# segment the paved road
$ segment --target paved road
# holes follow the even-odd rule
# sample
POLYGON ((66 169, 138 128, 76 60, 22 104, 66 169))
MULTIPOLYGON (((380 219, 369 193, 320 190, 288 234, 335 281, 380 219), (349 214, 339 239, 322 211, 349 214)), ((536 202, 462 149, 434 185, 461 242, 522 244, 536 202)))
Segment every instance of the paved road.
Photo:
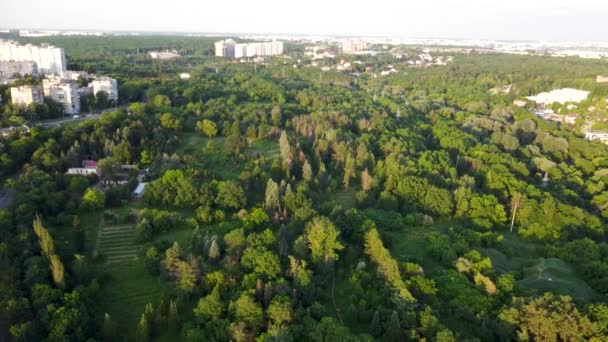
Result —
POLYGON ((99 114, 94 114, 90 115, 83 115, 81 116, 77 119, 70 117, 64 119, 60 119, 45 121, 40 123, 43 127, 48 129, 51 128, 58 127, 67 123, 91 119, 99 119, 101 115, 99 114))

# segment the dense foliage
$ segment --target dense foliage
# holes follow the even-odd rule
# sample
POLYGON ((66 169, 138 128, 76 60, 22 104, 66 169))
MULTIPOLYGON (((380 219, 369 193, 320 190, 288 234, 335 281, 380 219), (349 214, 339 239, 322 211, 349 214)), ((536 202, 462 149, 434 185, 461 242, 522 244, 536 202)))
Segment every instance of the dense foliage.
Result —
MULTIPOLYGON (((562 86, 581 87, 593 93, 583 106, 607 101, 608 86, 593 83, 596 74, 608 71, 606 61, 504 55, 458 54, 451 65, 414 69, 387 55, 357 57, 362 65, 356 73, 325 72, 302 61, 293 68, 294 58, 278 57, 262 62, 233 63, 211 57, 211 40, 203 37, 59 37, 34 39, 65 46, 70 65, 111 75, 119 80, 121 108, 94 119, 50 129, 35 127, 27 135, 14 134, 0 140, 0 172, 14 201, 0 212, 0 336, 20 340, 115 340, 268 341, 537 340, 558 341, 602 340, 608 335, 608 249, 606 245, 608 146, 584 140, 577 128, 547 122, 512 104, 516 98, 562 86), (65 171, 87 159, 96 160, 107 181, 120 178, 116 165, 135 164, 138 170, 148 169, 146 190, 142 199, 131 199, 137 172, 128 175, 127 184, 110 185, 94 176, 68 176, 65 171), (161 62, 150 60, 147 50, 175 49, 186 57, 161 62), (386 77, 375 77, 363 67, 381 68, 393 63, 400 72, 386 77), (509 93, 491 94, 490 89, 512 83, 509 93), (179 80, 178 72, 191 72, 191 80, 179 80)), ((6 104, 0 112, 5 123, 15 116, 34 121, 6 104)), ((30 108, 43 118, 48 108, 30 108)))

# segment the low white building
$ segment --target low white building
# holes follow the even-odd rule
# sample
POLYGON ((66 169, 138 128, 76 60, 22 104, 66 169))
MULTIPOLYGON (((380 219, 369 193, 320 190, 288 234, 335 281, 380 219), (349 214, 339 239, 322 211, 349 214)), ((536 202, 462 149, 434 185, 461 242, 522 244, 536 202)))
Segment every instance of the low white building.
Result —
POLYGON ((591 141, 599 141, 603 143, 608 143, 608 133, 599 131, 587 131, 585 134, 585 139, 591 141))
POLYGON ((6 137, 15 132, 18 132, 22 134, 24 133, 28 133, 30 132, 30 128, 25 125, 21 125, 23 126, 12 126, 5 128, 1 128, 0 131, 0 137, 6 137))
POLYGON ((97 77, 89 84, 93 89, 93 95, 97 95, 98 92, 102 91, 107 94, 109 100, 118 101, 118 91, 117 82, 115 78, 105 77, 97 77))
POLYGON ((590 92, 571 88, 565 88, 561 89, 557 89, 547 92, 540 93, 534 96, 528 96, 527 99, 534 101, 538 104, 551 104, 557 102, 561 104, 568 102, 573 102, 577 103, 587 99, 590 92))
POLYGON ((132 193, 132 197, 135 198, 140 198, 142 197, 146 187, 147 183, 139 183, 132 193))
POLYGON ((18 87, 11 87, 11 100, 13 104, 19 105, 24 107, 32 103, 43 104, 44 102, 43 93, 39 86, 20 86, 18 87))
POLYGON ((191 77, 192 76, 188 73, 180 73, 179 77, 180 77, 181 80, 189 80, 191 77))
POLYGON ((149 52, 149 54, 152 59, 163 59, 163 60, 176 58, 181 57, 177 52, 173 51, 153 51, 149 52))
POLYGON ((76 175, 89 175, 93 174, 100 175, 100 171, 97 167, 97 165, 96 161, 88 160, 83 160, 82 163, 82 167, 74 168, 68 168, 67 174, 76 175))

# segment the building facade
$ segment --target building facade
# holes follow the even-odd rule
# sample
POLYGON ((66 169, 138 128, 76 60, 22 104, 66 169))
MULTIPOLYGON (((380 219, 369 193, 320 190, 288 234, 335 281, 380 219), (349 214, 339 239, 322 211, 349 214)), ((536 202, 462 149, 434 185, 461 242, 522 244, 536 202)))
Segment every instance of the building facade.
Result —
POLYGON ((13 61, 0 61, 0 79, 7 79, 12 78, 14 74, 18 74, 22 76, 26 75, 30 75, 34 76, 38 75, 38 68, 36 62, 28 61, 19 61, 21 62, 13 61))
POLYGON ((284 46, 282 41, 244 43, 235 43, 232 39, 220 41, 215 43, 215 51, 217 57, 238 58, 244 58, 259 56, 271 56, 282 55, 284 52, 284 46))
POLYGON ((347 54, 354 53, 358 51, 362 51, 368 49, 368 45, 366 41, 357 39, 351 39, 349 40, 345 40, 342 45, 342 47, 343 53, 347 54))
POLYGON ((98 77, 92 81, 90 85, 93 89, 93 95, 97 95, 98 92, 102 91, 106 93, 108 97, 108 99, 114 101, 118 101, 118 90, 117 83, 116 79, 108 77, 98 77))
POLYGON ((33 45, 29 44, 25 45, 21 45, 13 41, 0 40, 0 61, 31 62, 35 62, 38 68, 38 72, 45 74, 53 74, 62 75, 66 70, 66 61, 64 49, 45 44, 41 45, 33 45))
POLYGON ((43 79, 43 87, 44 95, 62 104, 64 108, 64 113, 72 115, 80 113, 80 94, 78 91, 78 87, 75 81, 64 79, 56 76, 43 79))
POLYGON ((44 103, 43 93, 39 86, 20 86, 18 87, 11 87, 11 99, 13 104, 19 105, 24 107, 32 103, 40 104, 44 103))

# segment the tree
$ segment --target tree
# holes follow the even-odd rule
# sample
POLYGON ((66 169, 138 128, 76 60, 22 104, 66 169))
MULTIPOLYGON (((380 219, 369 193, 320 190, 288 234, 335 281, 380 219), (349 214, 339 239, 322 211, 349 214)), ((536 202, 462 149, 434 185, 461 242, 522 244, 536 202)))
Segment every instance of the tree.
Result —
POLYGON ((95 95, 95 105, 97 109, 105 109, 110 107, 110 101, 108 95, 105 91, 98 91, 95 95))
POLYGON ((167 320, 169 331, 174 333, 178 330, 179 320, 179 315, 176 302, 172 299, 169 304, 169 309, 168 313, 167 320))
POLYGON ((291 303, 289 297, 283 295, 274 297, 268 307, 267 312, 269 318, 272 322, 274 326, 280 326, 291 321, 293 313, 292 312, 291 303))
POLYGON ((401 330, 399 317, 397 312, 393 311, 387 323, 385 331, 385 335, 388 341, 400 341, 401 339, 401 330))
POLYGON ((269 179, 266 186, 265 195, 265 208, 275 210, 279 208, 280 206, 279 189, 278 184, 271 179, 269 179))
POLYGON ((349 153, 346 158, 344 165, 344 173, 343 182, 345 189, 348 189, 350 184, 351 179, 356 175, 355 162, 353 156, 349 153))
POLYGON ((243 189, 240 185, 233 181, 223 181, 218 183, 218 192, 217 196, 215 200, 216 204, 222 207, 227 208, 239 209, 244 207, 246 203, 247 198, 245 193, 243 189))
POLYGON ((111 319, 110 315, 106 312, 104 316, 103 329, 103 340, 108 342, 116 340, 115 339, 115 333, 114 324, 111 319))
POLYGON ((209 248, 209 252, 208 255, 210 259, 215 260, 220 257, 220 249, 218 244, 216 240, 214 238, 214 241, 213 239, 209 248))
POLYGON ((310 183, 312 180, 314 175, 313 174, 312 168, 308 160, 305 160, 303 165, 302 166, 302 178, 305 182, 310 183))
POLYGON ((378 310, 376 310, 373 315, 369 330, 370 334, 375 337, 380 337, 382 334, 382 328, 380 320, 380 316, 378 310))
POLYGON ((84 194, 82 200, 82 205, 84 209, 91 210, 98 210, 103 208, 105 204, 105 194, 101 191, 97 189, 89 188, 84 194))
POLYGON ((146 251, 146 254, 144 258, 144 263, 146 268, 150 274, 154 275, 158 274, 159 270, 160 255, 156 247, 152 246, 146 251))
POLYGON ((49 259, 53 280, 56 286, 60 288, 63 288, 65 284, 65 272, 63 264, 60 259, 56 254, 52 254, 49 259))
POLYGON ((224 237, 224 241, 226 244, 228 253, 233 254, 237 254, 245 247, 246 241, 243 229, 236 229, 227 233, 224 237))
POLYGON ((174 242, 173 246, 167 249, 165 253, 164 267, 170 280, 177 278, 178 272, 178 266, 180 261, 181 255, 181 248, 178 243, 179 242, 174 242))
POLYGON ((178 264, 178 281, 177 283, 178 289, 188 293, 193 291, 198 281, 198 278, 196 273, 192 266, 188 262, 184 261, 180 261, 178 264))
POLYGON ((195 314, 201 321, 205 321, 211 319, 217 319, 221 317, 223 313, 224 307, 220 297, 220 291, 219 286, 215 286, 211 292, 211 293, 204 297, 199 300, 197 306, 193 310, 195 314))
POLYGON ((252 328, 256 329, 262 326, 263 322, 263 311, 259 304, 255 302, 251 296, 247 294, 242 293, 238 299, 234 302, 232 304, 231 310, 233 311, 237 320, 243 322, 247 324, 252 328))
POLYGON ((373 179, 371 175, 369 173, 367 169, 365 169, 361 174, 361 186, 362 190, 367 191, 365 192, 370 191, 373 187, 373 179))
POLYGON ((510 232, 512 232, 518 208, 522 205, 523 199, 524 199, 522 194, 518 192, 515 192, 512 197, 511 200, 511 208, 512 218, 510 228, 510 232))
POLYGON ((578 311, 571 298, 567 296, 556 296, 550 293, 546 293, 541 297, 534 299, 514 298, 511 307, 506 307, 502 309, 498 316, 500 320, 509 326, 518 337, 527 337, 527 339, 547 341, 575 341, 592 340, 593 337, 598 337, 596 330, 589 318, 578 311))
POLYGON ((338 241, 339 232, 331 221, 326 217, 320 216, 322 217, 316 217, 306 224, 306 236, 313 261, 317 263, 335 261, 338 257, 338 252, 342 250, 345 247, 338 241))
POLYGON ((217 134, 218 130, 216 125, 213 121, 205 119, 197 122, 197 127, 205 136, 210 137, 215 137, 217 134))
POLYGON ((149 323, 144 313, 142 315, 139 321, 136 329, 135 340, 137 342, 146 342, 150 340, 150 330, 149 323))
POLYGON ((415 299, 407 288, 405 283, 402 279, 397 261, 391 257, 390 252, 385 248, 376 227, 366 232, 364 237, 365 243, 365 252, 377 266, 379 272, 393 288, 398 298, 406 302, 414 302, 415 299))
POLYGON ((245 267, 252 270, 256 275, 265 276, 266 279, 272 279, 279 275, 280 271, 281 271, 279 258, 276 254, 270 251, 266 247, 260 246, 253 247, 248 247, 245 251, 241 260, 241 264, 245 267))
POLYGON ((181 120, 177 119, 173 114, 169 113, 164 113, 160 118, 160 123, 162 127, 175 131, 180 131, 182 129, 182 125, 181 120))
POLYGON ((282 114, 281 107, 277 105, 274 105, 271 111, 271 119, 274 125, 279 126, 281 125, 282 121, 282 114))

